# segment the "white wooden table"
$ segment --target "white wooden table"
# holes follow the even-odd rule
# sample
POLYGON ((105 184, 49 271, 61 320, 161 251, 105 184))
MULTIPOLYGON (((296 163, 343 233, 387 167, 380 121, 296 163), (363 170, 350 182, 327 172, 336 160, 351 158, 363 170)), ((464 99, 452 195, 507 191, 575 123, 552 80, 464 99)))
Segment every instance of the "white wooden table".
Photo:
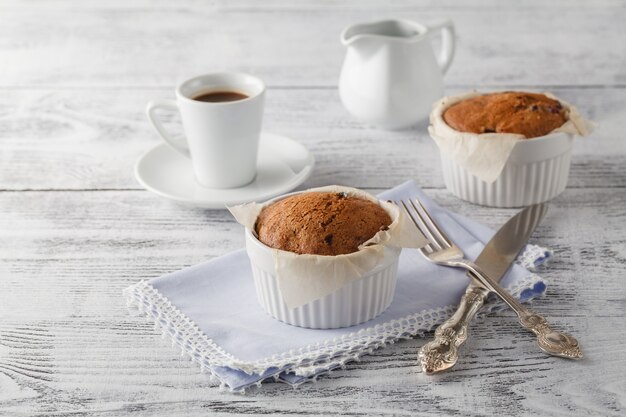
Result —
POLYGON ((0 2, 0 416, 46 415, 149 416, 258 414, 441 415, 625 415, 626 405, 626 8, 625 1, 561 1, 559 7, 540 0, 522 2, 384 1, 338 2, 238 1, 4 1, 0 2), (149 323, 128 314, 121 291, 130 284, 221 255, 243 246, 243 232, 226 212, 182 208, 142 190, 132 176, 132 166, 139 155, 160 142, 142 113, 148 99, 173 96, 173 85, 189 76, 222 69, 247 71, 261 76, 269 86, 265 126, 267 130, 291 136, 311 149, 318 161, 314 174, 302 187, 341 183, 375 192, 414 177, 440 204, 496 227, 515 211, 472 206, 449 195, 443 187, 436 149, 424 128, 392 133, 370 129, 350 118, 339 102, 336 84, 344 52, 338 34, 348 24, 387 16, 409 18, 428 23, 450 16, 458 26, 458 53, 446 80, 448 94, 471 89, 517 89, 548 90, 574 103, 599 126, 591 138, 577 140, 568 189, 552 203, 550 214, 537 231, 535 241, 556 250, 555 260, 543 274, 550 283, 546 298, 536 301, 535 308, 578 337, 587 356, 579 363, 544 356, 509 314, 488 317, 476 324, 458 367, 442 376, 428 377, 418 372, 415 353, 424 342, 421 338, 386 347, 343 370, 297 390, 275 383, 244 396, 218 391, 193 364, 181 358, 149 323))

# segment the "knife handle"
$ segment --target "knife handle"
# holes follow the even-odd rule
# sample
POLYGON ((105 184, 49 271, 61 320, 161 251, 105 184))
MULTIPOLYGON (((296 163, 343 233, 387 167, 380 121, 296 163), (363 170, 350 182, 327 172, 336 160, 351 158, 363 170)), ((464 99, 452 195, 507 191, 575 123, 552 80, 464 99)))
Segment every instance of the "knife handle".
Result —
POLYGON ((574 337, 568 334, 554 330, 542 316, 533 312, 524 306, 514 297, 496 282, 482 272, 478 266, 468 261, 462 261, 469 271, 469 275, 475 279, 483 286, 500 297, 518 316, 520 324, 528 330, 534 333, 537 337, 537 342, 540 348, 546 353, 552 355, 570 359, 581 359, 583 355, 578 342, 574 337))
POLYGON ((434 340, 422 346, 418 354, 418 358, 423 372, 430 375, 436 373, 446 370, 455 365, 458 359, 458 348, 468 339, 469 326, 470 322, 483 305, 487 296, 489 291, 476 285, 470 284, 461 299, 459 307, 453 315, 436 329, 434 340))

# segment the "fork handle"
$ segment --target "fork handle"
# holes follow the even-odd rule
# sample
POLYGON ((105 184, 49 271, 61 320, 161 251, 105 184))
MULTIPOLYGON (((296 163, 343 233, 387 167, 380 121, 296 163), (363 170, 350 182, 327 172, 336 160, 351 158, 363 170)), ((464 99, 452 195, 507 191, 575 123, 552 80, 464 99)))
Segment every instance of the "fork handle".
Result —
POLYGON ((427 374, 434 374, 449 369, 457 363, 458 357, 458 348, 468 339, 469 327, 470 323, 476 314, 483 305, 489 292, 488 290, 475 284, 470 284, 462 297, 458 308, 452 316, 436 329, 434 340, 426 344, 419 350, 418 357, 423 372, 427 374))

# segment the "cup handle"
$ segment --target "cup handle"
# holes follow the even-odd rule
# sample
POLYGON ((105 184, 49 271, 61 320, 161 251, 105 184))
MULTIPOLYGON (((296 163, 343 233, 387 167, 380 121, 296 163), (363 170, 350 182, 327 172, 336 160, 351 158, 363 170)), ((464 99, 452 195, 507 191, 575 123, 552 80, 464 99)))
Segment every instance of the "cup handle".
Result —
POLYGON ((435 31, 436 30, 441 30, 442 36, 442 46, 437 60, 443 74, 445 74, 451 65, 455 51, 455 31, 454 24, 450 19, 435 25, 429 26, 429 30, 435 31))
POLYGON ((148 118, 156 130, 165 142, 171 146, 175 150, 190 159, 190 152, 186 145, 175 139, 167 132, 158 118, 155 112, 160 109, 173 110, 178 110, 178 105, 174 100, 164 99, 158 99, 149 102, 146 109, 146 113, 148 118))

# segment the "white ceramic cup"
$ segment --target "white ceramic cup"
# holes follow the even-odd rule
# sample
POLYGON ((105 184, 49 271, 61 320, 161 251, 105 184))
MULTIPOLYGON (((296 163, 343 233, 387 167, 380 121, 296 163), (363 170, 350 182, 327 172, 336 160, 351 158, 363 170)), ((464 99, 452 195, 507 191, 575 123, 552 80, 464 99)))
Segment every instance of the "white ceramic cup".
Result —
POLYGON ((226 72, 202 75, 183 82, 176 88, 176 100, 159 99, 149 102, 146 109, 148 118, 162 138, 174 149, 186 157, 191 159, 196 180, 200 185, 210 188, 224 189, 241 187, 253 181, 256 176, 258 147, 262 124, 265 90, 265 85, 261 80, 253 76, 241 73, 226 72), (184 140, 176 139, 166 131, 156 114, 158 109, 178 110, 181 115, 185 136, 184 140), (212 92, 234 92, 246 95, 245 99, 223 102, 209 102, 194 100, 195 97, 212 92))

